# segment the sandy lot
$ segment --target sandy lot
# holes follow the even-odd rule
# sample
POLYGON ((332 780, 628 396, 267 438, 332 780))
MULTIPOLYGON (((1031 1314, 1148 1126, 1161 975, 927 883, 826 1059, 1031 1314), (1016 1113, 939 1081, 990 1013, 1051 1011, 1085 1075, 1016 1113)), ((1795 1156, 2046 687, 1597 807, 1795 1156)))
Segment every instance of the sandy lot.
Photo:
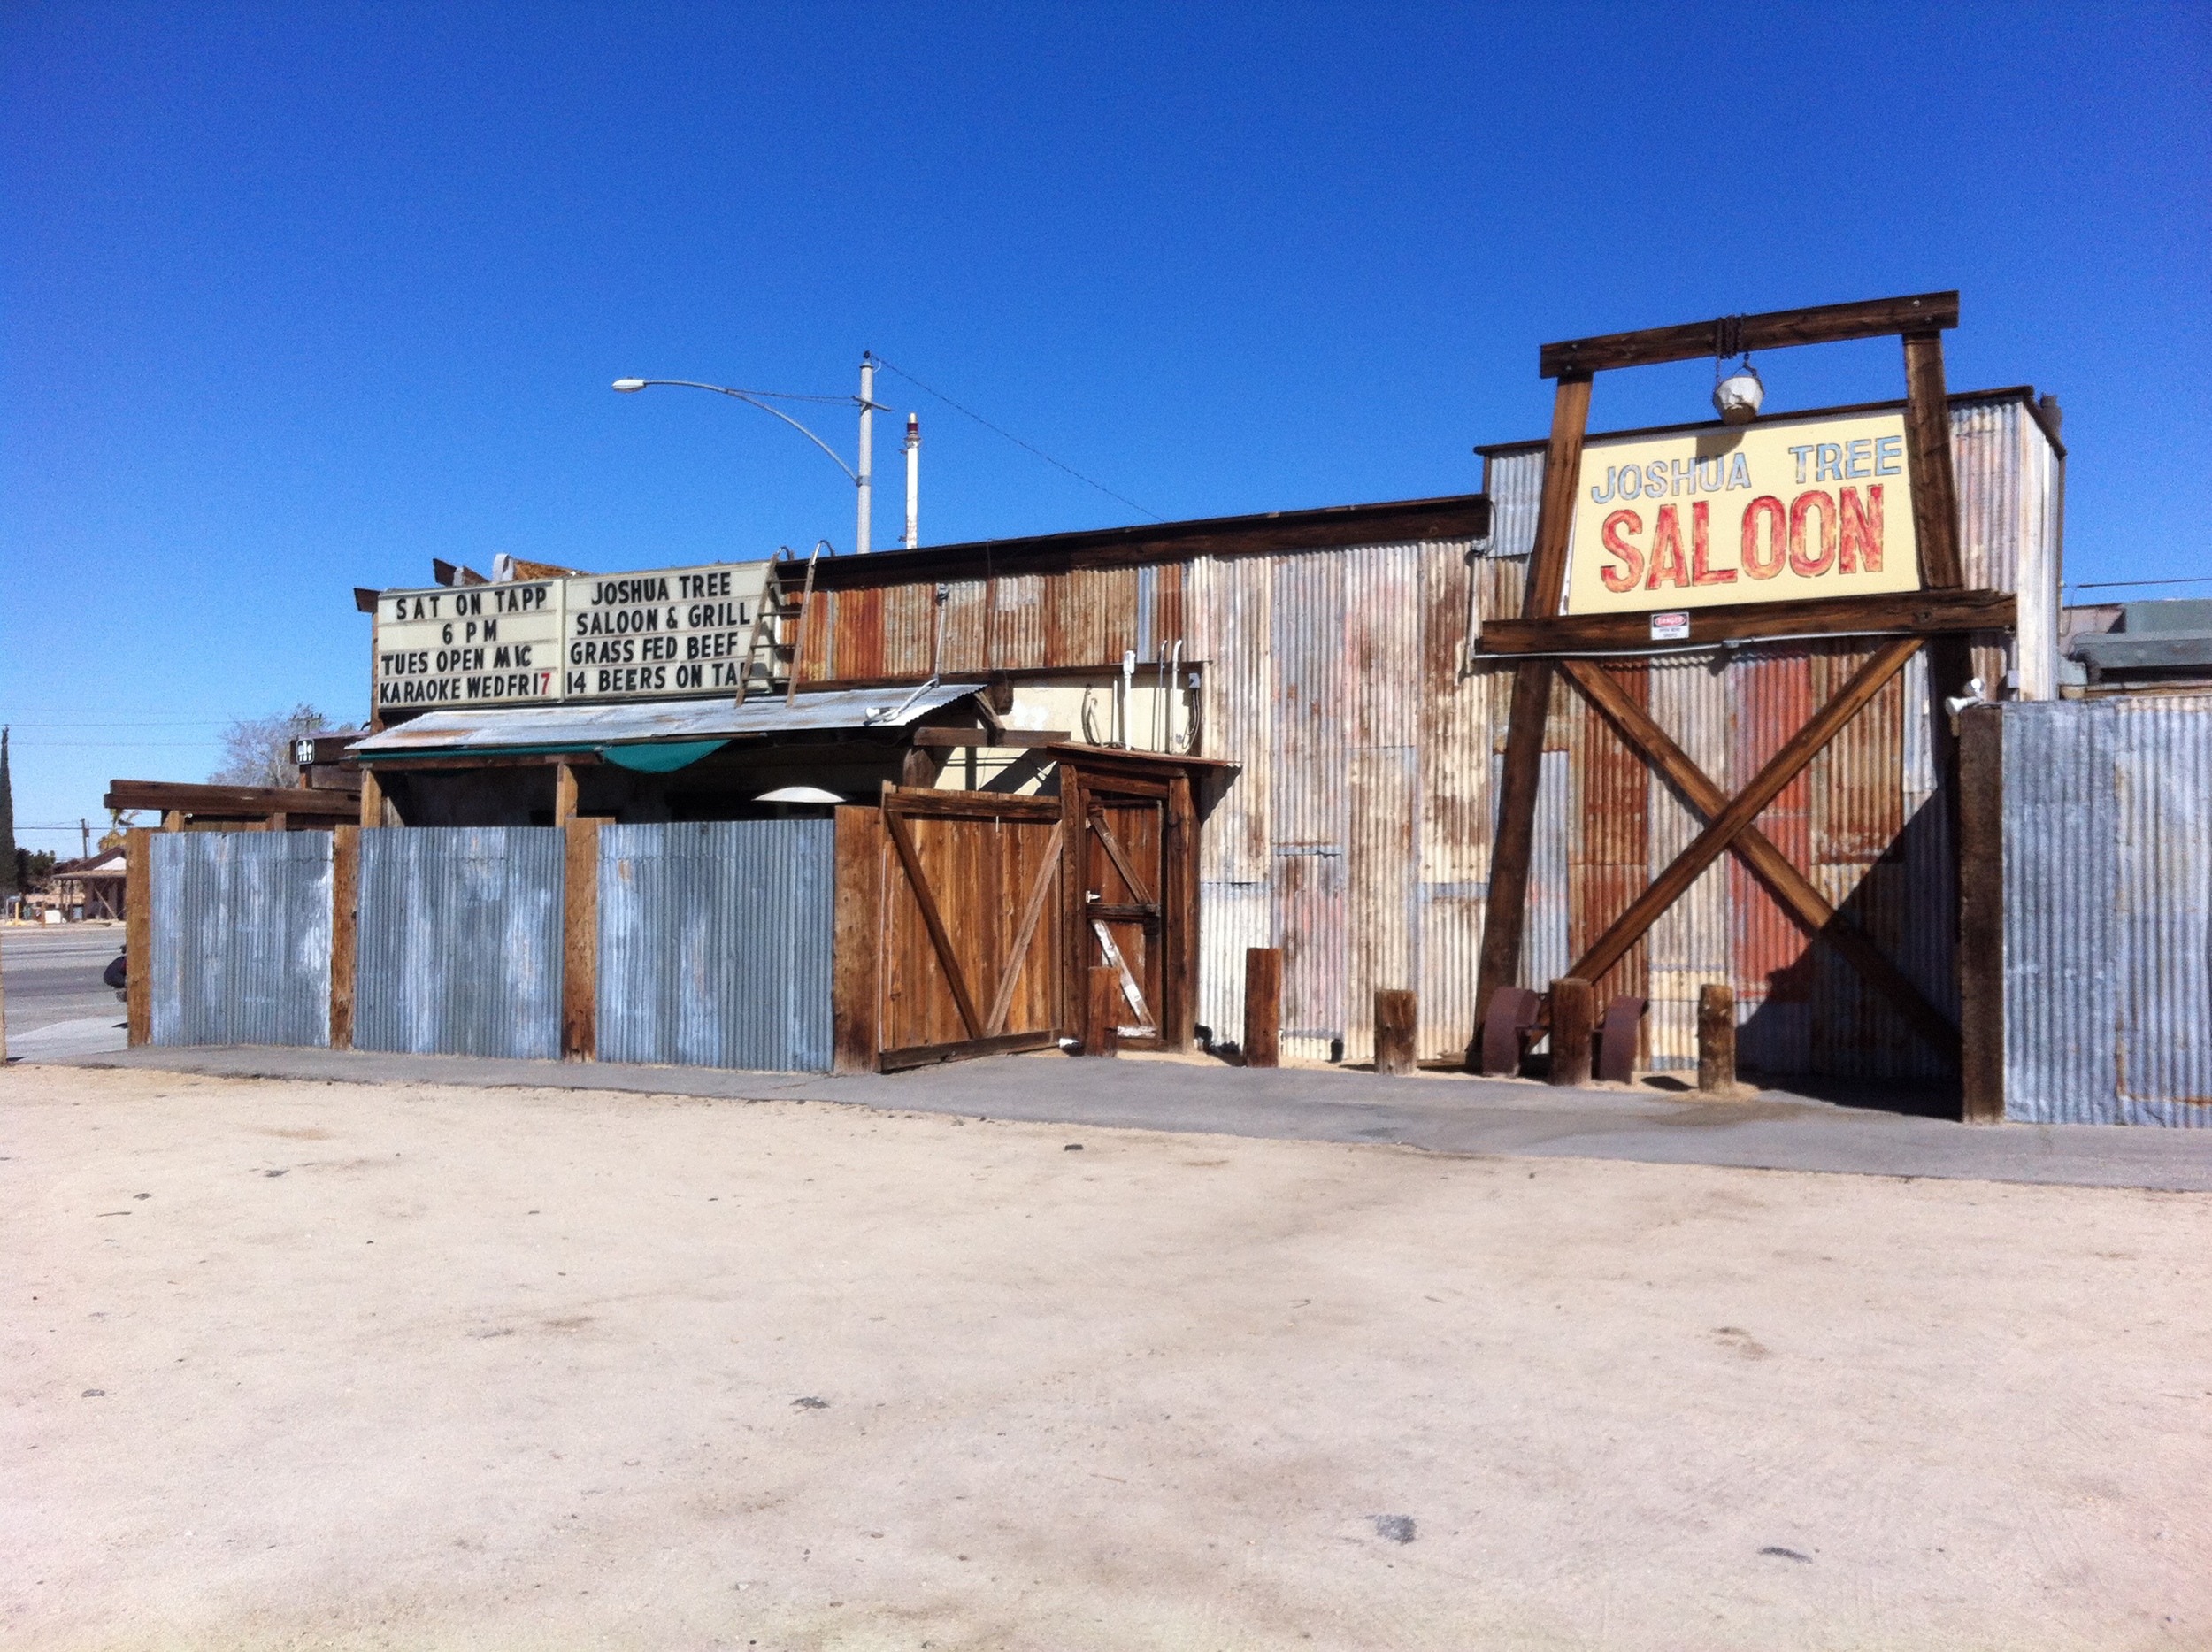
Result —
POLYGON ((18 1067, 0 1076, 0 1240, 7 1287, 0 1639, 12 1648, 2007 1648, 2202 1647, 2212 1643, 2212 1195, 1438 1155, 1401 1149, 968 1122, 815 1104, 292 1083, 18 1067))

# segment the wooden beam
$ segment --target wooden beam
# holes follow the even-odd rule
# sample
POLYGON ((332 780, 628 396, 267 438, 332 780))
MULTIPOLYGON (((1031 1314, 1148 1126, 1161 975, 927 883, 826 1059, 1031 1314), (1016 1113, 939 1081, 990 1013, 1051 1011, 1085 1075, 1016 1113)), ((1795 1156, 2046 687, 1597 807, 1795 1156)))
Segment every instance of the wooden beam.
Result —
POLYGON ((1416 994, 1409 990, 1377 989, 1373 997, 1373 1071, 1379 1076, 1404 1077, 1417 1072, 1417 1007, 1416 994))
POLYGON ((364 769, 362 776, 362 788, 359 798, 359 812, 358 826, 364 828, 380 828, 384 826, 386 806, 383 784, 373 771, 364 769))
POLYGON ((887 788, 882 818, 918 904, 970 1040, 986 1037, 984 1027, 933 893, 929 886, 905 817, 889 808, 887 788))
POLYGON ((1013 995, 1047 903, 1055 888, 1064 839, 1061 834, 1054 833, 1034 879, 986 1020, 985 1037, 997 1037, 1002 1033, 1013 995))
MULTIPOLYGON (((1517 669, 1511 697, 1475 1003, 1486 1005, 1499 987, 1514 983, 1518 974, 1525 929, 1528 873, 1545 726, 1553 682, 1549 665, 1531 661, 1517 669)), ((1534 546, 1525 582, 1522 618, 1530 620, 1556 617, 1566 581, 1566 558, 1591 392, 1588 376, 1563 379, 1556 388, 1534 546)))
POLYGON ((1962 586, 1956 497, 1940 334, 1929 331, 1908 333, 1903 342, 1907 391, 1905 426, 1909 491, 1924 586, 1932 590, 1954 589, 1962 586))
POLYGON ((336 788, 288 788, 238 787, 111 779, 103 806, 116 810, 217 815, 263 818, 280 811, 319 819, 351 818, 359 806, 353 792, 336 788))
POLYGON ((1524 595, 1523 615, 1529 619, 1557 615, 1565 589, 1567 558, 1592 389, 1587 375, 1561 379, 1555 391, 1553 421, 1548 439, 1537 530, 1524 595))
POLYGON ((1571 976, 1553 981, 1549 996, 1550 1083, 1555 1086, 1583 1087, 1590 1082, 1594 1049, 1594 990, 1591 980, 1571 976))
POLYGON ((1540 350, 1540 375, 1549 378, 1717 356, 1730 342, 1735 350, 1761 350, 1956 327, 1959 320, 1959 294, 1948 291, 1856 302, 1721 319, 1545 344, 1540 350), (1738 327, 1732 341, 1724 335, 1731 320, 1738 327))
POLYGON ((1962 1031, 1962 1118, 1970 1124, 2002 1124, 2006 1115, 2005 1081, 2002 714, 1995 705, 1969 709, 1961 718, 1958 799, 1960 820, 1960 920, 1957 954, 1962 1031))
POLYGON ((880 1039, 882 953, 885 942, 884 834, 882 813, 875 809, 847 806, 834 810, 833 987, 833 1071, 840 1073, 878 1072, 880 1039))
MULTIPOLYGON (((1892 1003, 1925 1041, 1947 1061, 1958 1058, 1958 1031, 1913 982, 1857 926, 1842 916, 1802 872, 1754 825, 1747 827, 1730 847, 1764 883, 1780 904, 1809 935, 1828 944, 1892 1003)), ((1710 823, 1727 808, 1729 798, 1621 688, 1617 681, 1594 661, 1571 661, 1564 667, 1571 680, 1627 744, 1665 778, 1691 806, 1710 823)))
POLYGON ((877 1059, 876 1071, 889 1073, 955 1061, 1050 1048, 1057 1042, 1057 1034, 1053 1029, 1041 1029, 993 1037, 941 1044, 902 1048, 882 1051, 877 1059))
POLYGON ((1169 781, 1164 859, 1165 887, 1163 893, 1163 932, 1158 941, 1163 952, 1163 997, 1161 1033, 1165 1048, 1179 1051, 1192 1048, 1197 1008, 1196 991, 1199 974, 1200 893, 1199 864, 1200 833, 1192 783, 1187 773, 1169 781))
POLYGON ((1524 661, 1516 668, 1499 790, 1488 892, 1478 969, 1476 1003, 1489 1004, 1500 988, 1517 984, 1523 945, 1527 888, 1544 735, 1554 673, 1549 662, 1524 661))
POLYGON ((887 788, 881 795, 881 810, 885 814, 947 818, 995 818, 1056 822, 1063 817, 1064 799, 1033 795, 917 788, 887 788))
POLYGON ((596 1005, 600 827, 596 822, 570 821, 565 827, 564 938, 561 1058, 565 1061, 592 1062, 596 1060, 596 1005))
POLYGON ((575 766, 564 759, 556 765, 553 805, 553 826, 565 827, 575 818, 578 811, 578 782, 575 766))
POLYGON ((1242 1054, 1246 1067, 1272 1069, 1279 1065, 1282 954, 1279 948, 1254 948, 1247 949, 1242 1054))
POLYGON ((353 1049, 357 970, 357 926, 360 869, 360 827, 343 824, 332 829, 332 912, 328 1041, 332 1049, 353 1049))
POLYGON ((127 1043, 133 1048, 150 1042, 150 1010, 155 960, 152 956, 152 832, 146 828, 129 828, 126 837, 127 1043))
POLYGON ((926 748, 984 748, 998 749, 1025 749, 1043 748, 1067 742, 1071 737, 1070 731, 1003 730, 926 727, 913 730, 913 744, 926 748))
POLYGON ((1884 644, 1854 675, 1839 693, 1796 734, 1605 932, 1571 971, 1571 976, 1592 981, 1601 979, 1719 854, 1724 852, 1778 795, 1899 670, 1921 645, 1917 638, 1903 638, 1884 644))
POLYGON ((1915 635, 2010 628, 2016 624, 2016 601, 2011 593, 1987 590, 1885 594, 1688 610, 1688 637, 1655 642, 1648 612, 1612 613, 1486 621, 1479 641, 1476 657, 1615 651, 1630 657, 1730 641, 1853 634, 1915 635))

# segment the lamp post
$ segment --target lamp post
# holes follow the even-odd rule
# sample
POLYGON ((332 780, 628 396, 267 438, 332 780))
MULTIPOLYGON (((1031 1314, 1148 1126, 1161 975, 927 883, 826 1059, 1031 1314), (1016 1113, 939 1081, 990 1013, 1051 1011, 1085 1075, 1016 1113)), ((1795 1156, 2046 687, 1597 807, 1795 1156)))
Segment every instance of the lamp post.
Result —
MULTIPOLYGON (((872 400, 876 362, 872 353, 864 352, 861 368, 861 393, 855 400, 859 409, 859 467, 856 472, 813 431, 762 398, 780 393, 750 391, 698 381, 634 378, 617 379, 611 387, 618 392, 634 393, 654 385, 699 388, 727 396, 767 411, 799 431, 830 457, 856 486, 856 550, 864 555, 871 550, 872 462, 872 415, 879 406, 872 400)), ((841 398, 808 396, 791 399, 829 401, 841 398)))

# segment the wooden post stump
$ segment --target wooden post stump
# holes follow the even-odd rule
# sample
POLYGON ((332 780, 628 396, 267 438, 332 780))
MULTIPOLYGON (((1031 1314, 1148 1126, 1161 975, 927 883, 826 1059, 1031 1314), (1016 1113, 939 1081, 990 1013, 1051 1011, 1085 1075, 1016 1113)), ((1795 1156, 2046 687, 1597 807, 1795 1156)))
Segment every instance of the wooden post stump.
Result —
POLYGON ((1412 991, 1379 989, 1374 994, 1374 1072, 1379 1076, 1408 1077, 1416 1072, 1417 996, 1412 991))
POLYGON ((1123 1003, 1120 972, 1111 966, 1093 967, 1088 973, 1088 1036, 1082 1051, 1087 1056, 1112 1057, 1118 1055, 1118 1030, 1123 1003))
POLYGON ((1570 976, 1553 981, 1550 998, 1551 1084, 1573 1087, 1587 1085, 1592 1076, 1594 1033, 1594 994, 1591 981, 1570 976))
POLYGON ((1281 997, 1281 951, 1278 949, 1248 948, 1247 957, 1244 1037, 1242 1046, 1244 1063, 1248 1067, 1273 1068, 1279 1067, 1281 997))
POLYGON ((1736 1079, 1736 1025, 1732 988, 1726 984, 1707 983, 1700 987, 1697 1026, 1698 1059, 1698 1087, 1701 1092, 1725 1095, 1733 1095, 1738 1089, 1736 1079))

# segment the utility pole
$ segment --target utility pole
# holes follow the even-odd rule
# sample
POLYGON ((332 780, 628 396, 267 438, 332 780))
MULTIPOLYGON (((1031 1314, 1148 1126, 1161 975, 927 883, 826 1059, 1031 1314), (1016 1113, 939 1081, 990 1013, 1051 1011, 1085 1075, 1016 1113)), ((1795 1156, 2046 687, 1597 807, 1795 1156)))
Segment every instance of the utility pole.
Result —
POLYGON ((89 857, 89 835, 88 820, 81 817, 81 856, 89 857))
POLYGON ((856 548, 859 555, 871 552, 872 414, 875 410, 872 395, 876 363, 871 352, 864 351, 861 368, 858 451, 856 548))
POLYGON ((910 411, 908 418, 905 440, 902 446, 906 457, 906 526, 902 545, 909 549, 918 547, 918 452, 920 445, 918 414, 910 411))

